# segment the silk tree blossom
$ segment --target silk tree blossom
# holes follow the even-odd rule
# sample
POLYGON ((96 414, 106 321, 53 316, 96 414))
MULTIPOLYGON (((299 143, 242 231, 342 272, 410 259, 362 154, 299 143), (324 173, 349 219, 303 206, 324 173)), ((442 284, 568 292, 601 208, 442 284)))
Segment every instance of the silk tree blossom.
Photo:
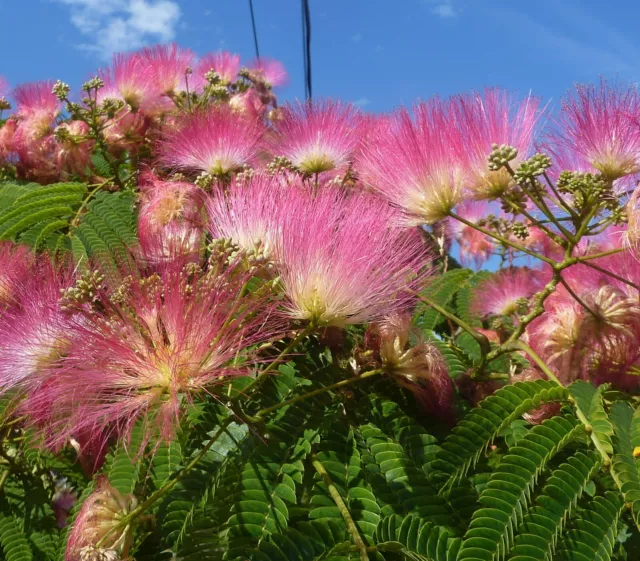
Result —
POLYGON ((142 189, 144 194, 138 217, 138 234, 142 259, 148 263, 156 265, 172 261, 177 258, 197 261, 201 249, 204 233, 203 193, 201 189, 192 184, 181 182, 170 182, 151 177, 143 184, 142 189))
POLYGON ((87 431, 126 438, 138 420, 145 418, 145 443, 171 438, 182 421, 185 409, 195 396, 203 394, 232 376, 247 374, 255 364, 255 355, 249 350, 252 346, 282 335, 280 329, 272 320, 272 305, 263 299, 241 295, 249 276, 232 267, 212 275, 203 272, 194 264, 169 266, 148 277, 130 277, 114 294, 100 294, 99 301, 103 314, 87 314, 66 332, 74 342, 67 356, 51 373, 48 387, 31 397, 24 406, 40 428, 46 443, 54 447, 64 444, 72 436, 87 431))
POLYGON ((381 127, 378 136, 366 145, 358 162, 358 169, 366 185, 378 192, 391 203, 404 212, 406 223, 410 225, 432 224, 446 217, 450 212, 464 197, 464 147, 451 132, 449 106, 438 98, 415 106, 413 118, 406 109, 399 110, 392 123, 381 127))
POLYGON ((76 120, 60 125, 56 130, 57 134, 58 146, 55 154, 57 167, 69 173, 84 177, 87 168, 91 160, 91 155, 94 145, 94 141, 86 138, 89 132, 89 127, 85 122, 76 120), (60 136, 60 129, 63 129, 64 133, 60 136))
POLYGON ((137 506, 137 500, 131 495, 124 495, 111 485, 106 476, 100 476, 97 481, 96 487, 85 500, 75 520, 67 542, 65 554, 65 561, 114 560, 126 558, 133 541, 133 534, 131 526, 118 527, 121 520, 137 506), (96 545, 101 542, 100 546, 96 545))
MULTIPOLYGON (((234 184, 227 190, 217 189, 206 203, 209 219, 208 226, 209 232, 214 239, 229 239, 248 255, 268 260, 275 258, 274 252, 280 242, 284 223, 293 213, 297 212, 300 206, 299 199, 304 196, 298 187, 285 188, 276 177, 260 174, 254 176, 247 184, 234 184)), ((304 201, 309 202, 305 196, 304 201)))
POLYGON ((18 104, 16 113, 19 122, 18 133, 19 143, 24 145, 31 141, 41 139, 52 132, 56 119, 60 113, 60 103, 52 92, 54 84, 51 80, 25 84, 15 88, 12 94, 18 104))
POLYGON ((104 86, 98 90, 97 99, 100 104, 106 99, 116 99, 124 101, 134 112, 141 110, 146 113, 151 114, 166 105, 166 100, 162 99, 163 91, 158 87, 155 73, 149 71, 149 65, 140 53, 118 53, 114 54, 111 67, 102 71, 100 76, 104 82, 104 86))
POLYGON ((8 241, 0 241, 0 314, 2 314, 7 306, 14 306, 19 303, 20 299, 23 295, 22 287, 32 272, 32 268, 34 264, 35 257, 26 246, 16 245, 8 241))
POLYGON ((467 162, 466 166, 468 189, 476 199, 497 198, 515 183, 505 168, 491 172, 488 167, 488 156, 492 150, 492 144, 512 146, 518 150, 518 159, 526 159, 531 153, 533 145, 535 127, 539 117, 539 100, 529 96, 520 101, 507 91, 495 88, 486 88, 482 94, 475 92, 454 97, 452 107, 455 118, 454 133, 460 135, 460 143, 464 145, 467 162))
POLYGON ((30 279, 24 279, 20 286, 14 287, 18 297, 19 305, 8 308, 0 316, 0 394, 11 390, 28 391, 41 385, 47 376, 67 353, 71 344, 69 334, 70 316, 61 309, 59 302, 61 291, 69 285, 69 275, 53 267, 48 260, 43 260, 32 268, 30 279))
POLYGON ((196 61, 195 53, 188 49, 184 49, 174 44, 158 45, 140 50, 140 66, 145 69, 156 89, 163 94, 171 97, 187 90, 193 92, 201 90, 205 82, 204 77, 192 72, 196 61))
MULTIPOLYGON (((458 242, 461 263, 466 266, 473 264, 478 268, 490 258, 496 248, 492 239, 475 228, 468 226, 455 218, 447 218, 445 234, 449 243, 453 241, 458 242)), ((492 214, 491 205, 485 201, 465 201, 456 208, 456 214, 470 222, 476 224, 492 214)))
POLYGON ((531 296, 542 289, 548 276, 541 272, 523 267, 519 268, 504 269, 482 282, 475 288, 472 303, 472 309, 475 313, 484 318, 495 316, 515 316, 523 305, 525 310, 531 296))
POLYGON ((240 118, 229 109, 224 107, 212 107, 204 112, 198 112, 186 118, 177 129, 168 133, 159 147, 159 161, 168 167, 197 172, 206 172, 215 177, 222 177, 253 162, 257 155, 265 126, 259 120, 248 118, 240 118))
POLYGON ((599 171, 609 180, 614 180, 640 171, 640 95, 635 85, 610 84, 603 80, 597 85, 580 85, 563 101, 562 108, 549 142, 560 150, 574 151, 590 165, 599 171))
POLYGON ((249 69, 254 79, 264 82, 269 88, 283 86, 287 84, 288 80, 288 75, 284 66, 280 61, 266 57, 262 57, 255 60, 249 65, 249 69))
POLYGON ((418 232, 396 227, 397 213, 383 201, 370 195, 347 196, 337 190, 321 189, 316 197, 309 193, 302 197, 284 225, 282 238, 276 253, 276 268, 282 282, 286 298, 285 309, 288 316, 300 320, 308 321, 317 326, 343 326, 379 320, 392 313, 409 309, 414 304, 414 292, 423 286, 431 271, 431 257, 418 232))
POLYGON ((276 155, 286 157, 304 173, 315 174, 333 170, 346 170, 360 142, 362 119, 358 110, 349 105, 331 101, 309 102, 285 106, 275 126, 276 132, 270 144, 271 151, 276 155))
POLYGON ((227 85, 236 81, 238 77, 238 72, 240 68, 240 56, 226 51, 219 51, 214 53, 210 53, 201 58, 198 63, 195 73, 203 79, 208 72, 213 71, 217 73, 223 84, 227 85))

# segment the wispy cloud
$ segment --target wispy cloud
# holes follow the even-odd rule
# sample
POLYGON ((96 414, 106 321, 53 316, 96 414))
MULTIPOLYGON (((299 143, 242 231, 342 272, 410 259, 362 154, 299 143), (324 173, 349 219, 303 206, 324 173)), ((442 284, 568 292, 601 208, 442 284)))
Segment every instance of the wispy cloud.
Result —
POLYGON ((509 23, 509 28, 517 30, 518 36, 527 38, 530 47, 531 38, 535 38, 536 47, 552 53, 555 60, 563 60, 573 64, 586 65, 597 73, 619 73, 636 75, 640 67, 637 61, 640 57, 640 50, 617 30, 594 18, 574 3, 567 5, 553 1, 544 2, 550 9, 541 9, 541 13, 547 14, 554 25, 547 23, 522 12, 513 11, 507 8, 500 10, 495 16, 509 23))
POLYGON ((353 105, 360 107, 364 107, 370 104, 371 100, 369 98, 363 97, 353 102, 353 105))
POLYGON ((79 44, 80 48, 95 52, 103 58, 109 58, 113 52, 132 50, 152 42, 165 42, 173 39, 181 16, 180 6, 173 0, 53 0, 69 7, 71 21, 80 33, 92 41, 79 44))
POLYGON ((444 19, 454 18, 458 16, 460 12, 454 5, 453 0, 423 0, 423 3, 426 4, 429 8, 430 13, 444 19))

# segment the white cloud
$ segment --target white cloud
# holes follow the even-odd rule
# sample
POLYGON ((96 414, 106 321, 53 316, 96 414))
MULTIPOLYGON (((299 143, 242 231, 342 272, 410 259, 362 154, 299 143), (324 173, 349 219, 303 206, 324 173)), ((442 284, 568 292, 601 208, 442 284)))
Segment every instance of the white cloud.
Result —
POLYGON ((423 0, 423 3, 429 6, 430 13, 444 19, 454 18, 459 15, 459 11, 454 5, 452 0, 423 0))
POLYGON ((109 58, 112 53, 135 49, 149 43, 171 41, 175 36, 175 31, 181 16, 180 6, 173 0, 53 0, 69 6, 72 24, 85 36, 92 39, 92 43, 84 43, 78 46, 84 49, 97 52, 102 57, 109 58))
POLYGON ((371 100, 369 98, 363 97, 353 102, 353 105, 360 107, 364 107, 370 104, 371 100))

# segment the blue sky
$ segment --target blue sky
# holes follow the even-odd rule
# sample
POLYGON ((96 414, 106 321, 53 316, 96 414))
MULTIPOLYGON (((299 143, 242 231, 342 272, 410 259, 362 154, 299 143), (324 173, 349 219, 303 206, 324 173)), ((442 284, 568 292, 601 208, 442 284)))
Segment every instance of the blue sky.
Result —
MULTIPOLYGON (((636 39, 640 7, 632 0, 607 3, 600 0, 534 0, 311 0, 313 86, 315 95, 339 98, 355 102, 370 111, 385 111, 420 98, 494 85, 536 94, 555 101, 575 82, 597 80, 600 75, 637 81, 640 64, 640 40, 636 39)), ((172 40, 201 54, 223 48, 239 53, 247 60, 254 56, 248 0, 0 0, 0 12, 5 23, 0 41, 4 55, 0 72, 13 84, 40 79, 61 79, 77 87, 108 59, 112 51, 172 40)), ((291 75, 291 84, 281 92, 281 99, 304 96, 300 0, 254 0, 261 53, 284 61, 291 75)))

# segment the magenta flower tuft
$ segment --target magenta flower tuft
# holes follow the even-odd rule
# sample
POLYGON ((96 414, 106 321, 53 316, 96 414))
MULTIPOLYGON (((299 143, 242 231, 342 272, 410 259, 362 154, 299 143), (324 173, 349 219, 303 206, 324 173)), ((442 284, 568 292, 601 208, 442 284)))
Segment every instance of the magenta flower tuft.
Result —
POLYGON ((488 157, 492 150, 492 144, 502 145, 506 144, 518 149, 518 159, 522 160, 531 155, 533 144, 535 126, 539 117, 538 109, 539 100, 529 96, 518 102, 508 91, 495 88, 486 88, 483 95, 476 92, 466 95, 460 95, 453 98, 452 105, 455 117, 453 133, 460 135, 459 141, 464 147, 467 163, 466 170, 469 191, 478 199, 495 198, 503 194, 513 183, 511 176, 504 168, 498 171, 489 171, 488 166, 488 157))
POLYGON ((495 274, 488 279, 480 283, 475 290, 472 305, 473 311, 483 318, 494 316, 507 316, 516 315, 521 304, 542 288, 544 284, 544 273, 523 267, 503 270, 495 274))
POLYGON ((258 79, 265 82, 270 87, 278 87, 286 85, 288 82, 288 75, 284 66, 280 61, 273 59, 262 57, 252 62, 249 66, 249 68, 253 75, 258 79))
POLYGON ((451 132, 450 121, 451 117, 448 105, 437 98, 415 106, 413 116, 405 109, 399 110, 392 123, 382 122, 377 136, 365 145, 358 166, 358 170, 366 184, 377 191, 392 204, 403 210, 408 224, 415 225, 434 223, 446 217, 453 208, 462 200, 464 193, 464 160, 465 148, 451 132))
POLYGON ((563 101, 562 110, 550 139, 559 151, 575 152, 589 164, 598 170, 611 181, 640 171, 640 95, 635 85, 610 84, 604 80, 598 85, 589 84, 577 86, 575 92, 563 101))
MULTIPOLYGON (((446 222, 446 234, 449 243, 455 240, 459 245, 461 263, 466 266, 472 263, 478 268, 490 258, 495 249, 495 244, 491 238, 473 228, 454 218, 448 218, 446 222)), ((492 214, 490 204, 485 201, 465 201, 456 208, 457 215, 475 224, 492 214)))
POLYGON ((54 83, 51 81, 33 82, 16 87, 12 93, 17 103, 17 109, 16 113, 19 120, 18 133, 18 143, 24 146, 47 135, 52 132, 56 118, 60 112, 60 103, 52 92, 54 83))
POLYGON ((303 172, 311 174, 334 170, 344 170, 350 162, 354 153, 360 142, 361 118, 359 111, 351 106, 331 101, 299 103, 286 106, 282 111, 281 117, 276 124, 276 133, 271 144, 271 150, 276 155, 286 157, 303 172))
POLYGON ((240 65, 240 56, 226 51, 219 51, 214 53, 210 53, 201 58, 198 63, 196 73, 204 79, 205 74, 212 70, 218 74, 224 84, 228 84, 236 82, 240 65))
POLYGON ((222 177, 241 168, 246 164, 252 163, 257 155, 264 129, 264 125, 256 119, 240 118, 228 108, 212 108, 207 111, 197 113, 187 118, 178 129, 167 134, 159 149, 159 161, 168 167, 193 171, 207 172, 215 177, 222 177))
POLYGON ((8 241, 0 241, 0 313, 8 306, 16 305, 23 294, 21 290, 22 285, 27 281, 34 263, 34 256, 26 246, 16 245, 8 241))
POLYGON ((406 310, 414 303, 414 291, 421 287, 431 271, 431 258, 418 232, 395 227, 396 213, 385 202, 370 195, 346 196, 336 190, 322 189, 315 199, 310 193, 300 198, 298 210, 292 209, 289 220, 284 224, 282 240, 277 252, 276 265, 287 297, 286 312, 292 318, 309 321, 318 326, 341 326, 379 320, 395 312, 406 310))
POLYGON ((195 64, 195 54, 188 49, 183 49, 174 44, 168 44, 149 47, 140 50, 140 67, 146 67, 146 71, 149 75, 153 84, 158 91, 166 95, 171 96, 188 90, 192 92, 200 90, 204 82, 204 78, 191 73, 195 64))

